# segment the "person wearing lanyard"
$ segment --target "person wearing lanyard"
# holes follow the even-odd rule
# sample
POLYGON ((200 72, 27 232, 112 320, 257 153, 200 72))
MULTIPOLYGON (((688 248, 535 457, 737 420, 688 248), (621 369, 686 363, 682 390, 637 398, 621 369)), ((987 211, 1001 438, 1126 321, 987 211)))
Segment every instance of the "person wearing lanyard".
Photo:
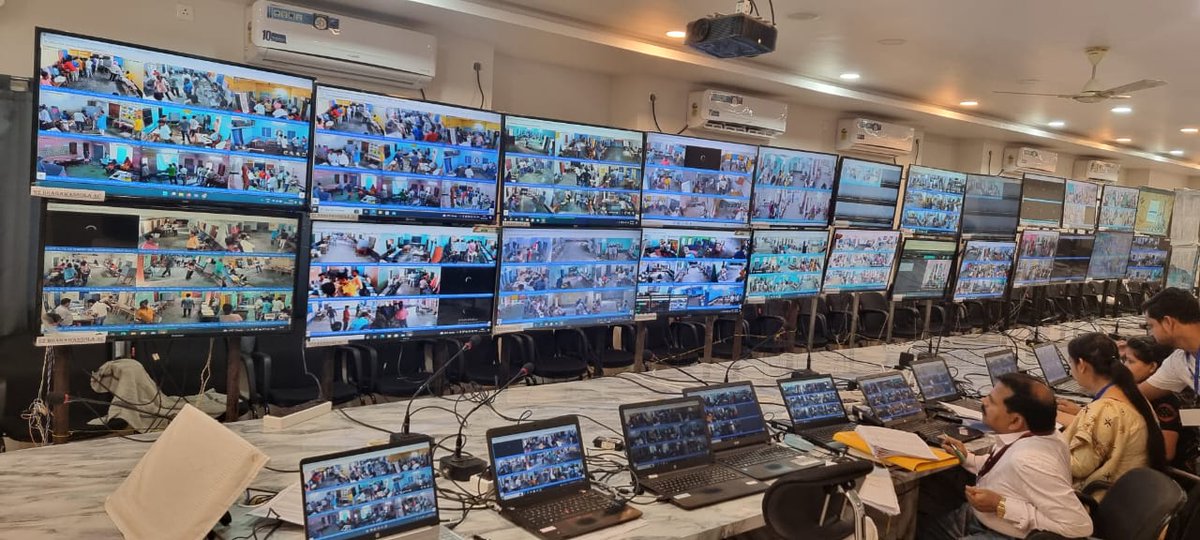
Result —
POLYGON ((960 456, 964 469, 977 475, 976 485, 964 488, 967 503, 950 512, 935 516, 924 514, 918 523, 917 538, 934 540, 949 539, 993 540, 1025 537, 1035 531, 1051 532, 1069 538, 1088 537, 1093 530, 1091 517, 1074 492, 1071 481, 1069 453, 1066 444, 1054 433, 1056 410, 1054 394, 1046 384, 1024 373, 1009 373, 999 377, 992 391, 983 401, 983 420, 997 435, 998 441, 988 456, 969 455, 964 444, 954 439, 944 438, 944 450, 960 456))
POLYGON ((1180 288, 1167 288, 1152 297, 1142 305, 1148 329, 1156 342, 1177 349, 1153 375, 1139 385, 1139 389, 1146 398, 1153 402, 1190 387, 1194 390, 1200 389, 1200 305, 1192 294, 1180 288))
POLYGON ((1078 413, 1063 432, 1071 454, 1071 471, 1075 488, 1099 501, 1108 487, 1131 469, 1149 466, 1161 471, 1167 466, 1162 434, 1150 403, 1139 393, 1133 375, 1120 359, 1117 344, 1103 333, 1087 333, 1072 339, 1067 348, 1072 375, 1082 388, 1093 394, 1093 402, 1081 409, 1073 403, 1060 402, 1059 409, 1069 414, 1078 413))

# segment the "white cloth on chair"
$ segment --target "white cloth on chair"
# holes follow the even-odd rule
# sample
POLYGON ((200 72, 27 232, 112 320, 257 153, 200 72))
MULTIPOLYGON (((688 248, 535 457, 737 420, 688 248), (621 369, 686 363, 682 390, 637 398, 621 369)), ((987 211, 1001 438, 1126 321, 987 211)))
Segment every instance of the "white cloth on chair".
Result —
MULTIPOLYGON (((114 400, 147 412, 173 416, 184 406, 189 404, 210 415, 218 415, 224 412, 226 407, 226 396, 213 390, 190 396, 170 396, 163 394, 140 362, 129 358, 122 358, 103 363, 92 375, 89 386, 98 393, 111 393, 114 400)), ((95 425, 103 425, 113 419, 120 419, 139 432, 160 428, 165 424, 166 420, 122 407, 109 406, 105 415, 88 423, 95 425)))

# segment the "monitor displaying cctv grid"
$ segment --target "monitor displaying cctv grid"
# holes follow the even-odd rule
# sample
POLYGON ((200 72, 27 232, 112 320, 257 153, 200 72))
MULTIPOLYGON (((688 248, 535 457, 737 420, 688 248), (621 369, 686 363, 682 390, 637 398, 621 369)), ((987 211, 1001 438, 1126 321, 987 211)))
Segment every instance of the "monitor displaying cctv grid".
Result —
POLYGON ((759 148, 749 145, 659 133, 648 133, 646 139, 646 154, 644 178, 642 188, 642 224, 648 226, 710 227, 719 228, 746 228, 749 219, 753 178, 759 148))

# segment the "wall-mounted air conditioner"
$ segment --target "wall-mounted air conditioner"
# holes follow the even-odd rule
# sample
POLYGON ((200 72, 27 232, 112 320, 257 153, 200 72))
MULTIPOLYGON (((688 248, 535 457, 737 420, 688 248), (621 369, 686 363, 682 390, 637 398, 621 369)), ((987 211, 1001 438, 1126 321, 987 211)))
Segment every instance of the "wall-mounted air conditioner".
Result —
POLYGON ((856 153, 895 157, 910 154, 913 149, 916 133, 912 127, 863 118, 841 119, 838 124, 835 147, 838 152, 856 153))
POLYGON ((1001 176, 1020 177, 1026 173, 1053 174, 1057 170, 1058 154, 1047 150, 1028 147, 1011 147, 1004 150, 1001 176))
POLYGON ((689 93, 688 127, 763 138, 774 138, 784 133, 786 129, 788 109, 785 103, 718 90, 706 90, 689 93))
POLYGON ((1117 163, 1099 160, 1081 160, 1075 161, 1073 173, 1074 178, 1107 182, 1117 182, 1119 178, 1119 174, 1121 169, 1121 165, 1117 163))

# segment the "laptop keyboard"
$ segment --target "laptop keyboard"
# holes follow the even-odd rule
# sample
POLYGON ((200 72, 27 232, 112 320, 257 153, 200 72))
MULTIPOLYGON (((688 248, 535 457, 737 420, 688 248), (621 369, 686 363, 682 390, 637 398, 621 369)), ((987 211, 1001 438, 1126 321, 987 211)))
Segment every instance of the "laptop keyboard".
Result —
POLYGON ((673 495, 679 493, 689 492, 695 489, 743 478, 741 474, 730 469, 713 466, 667 478, 654 480, 653 489, 663 495, 673 495))
POLYGON ((718 457, 718 461, 726 465, 736 468, 742 468, 765 463, 789 460, 799 455, 795 450, 775 445, 765 445, 765 446, 718 457))
POLYGON ((945 434, 965 442, 969 442, 979 437, 965 437, 959 433, 960 424, 938 420, 926 420, 921 422, 899 426, 896 428, 918 434, 925 442, 937 445, 941 445, 941 435, 945 434))
POLYGON ((1055 388, 1064 392, 1084 395, 1088 394, 1079 385, 1077 381, 1073 379, 1067 379, 1056 386, 1055 388))
POLYGON ((522 509, 520 515, 532 525, 539 529, 553 524, 570 517, 605 509, 615 502, 611 498, 595 491, 590 490, 562 498, 522 509))
POLYGON ((948 402, 952 405, 977 412, 982 413, 982 405, 980 401, 973 399, 964 399, 966 398, 948 402))
POLYGON ((800 433, 802 435, 824 443, 828 443, 833 442, 833 438, 834 434, 843 431, 853 431, 857 425, 850 423, 844 423, 842 424, 837 424, 815 428, 801 430, 800 433))

